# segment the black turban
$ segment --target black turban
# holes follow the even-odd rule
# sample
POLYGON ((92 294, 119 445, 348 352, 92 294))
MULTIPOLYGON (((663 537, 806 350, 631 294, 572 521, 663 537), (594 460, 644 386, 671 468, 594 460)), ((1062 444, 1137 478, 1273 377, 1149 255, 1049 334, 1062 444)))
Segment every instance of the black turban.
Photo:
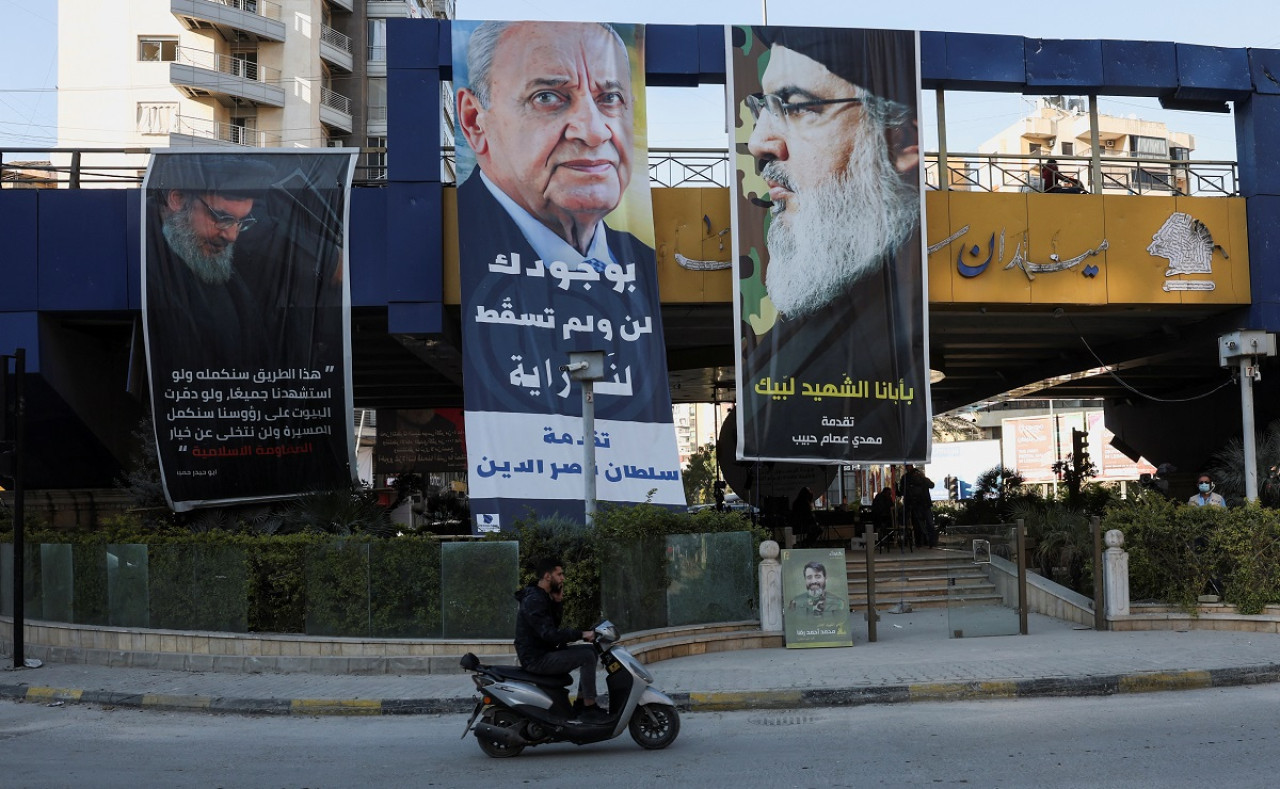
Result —
POLYGON ((756 27, 753 32, 766 47, 781 46, 813 59, 837 76, 878 96, 904 105, 915 111, 917 102, 915 33, 910 31, 793 27, 756 27))

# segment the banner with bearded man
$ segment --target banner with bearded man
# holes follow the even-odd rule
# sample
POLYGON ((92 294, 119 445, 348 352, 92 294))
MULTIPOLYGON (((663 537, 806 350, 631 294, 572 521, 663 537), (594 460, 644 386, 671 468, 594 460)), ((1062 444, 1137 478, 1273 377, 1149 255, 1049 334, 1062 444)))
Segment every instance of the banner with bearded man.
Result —
POLYGON ((865 462, 922 462, 928 459, 931 415, 927 361, 926 279, 921 231, 922 203, 918 130, 918 38, 915 32, 850 29, 731 27, 729 61, 739 188, 732 203, 735 234, 735 313, 740 353, 737 384, 739 459, 865 462))

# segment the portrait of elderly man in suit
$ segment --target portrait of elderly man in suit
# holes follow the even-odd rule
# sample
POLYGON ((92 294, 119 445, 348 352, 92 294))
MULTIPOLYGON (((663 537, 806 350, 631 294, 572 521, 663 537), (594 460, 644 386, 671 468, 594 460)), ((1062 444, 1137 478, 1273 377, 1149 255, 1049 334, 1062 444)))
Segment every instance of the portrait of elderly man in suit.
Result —
POLYGON ((916 43, 913 32, 851 29, 751 27, 751 59, 735 53, 735 91, 739 92, 745 148, 754 161, 755 173, 745 173, 738 207, 740 227, 739 281, 762 284, 764 298, 742 296, 745 435, 751 456, 898 459, 927 452, 927 407, 918 122, 916 43), (848 442, 792 446, 792 435, 824 436, 820 422, 825 417, 856 424, 848 442), (845 400, 800 396, 803 385, 844 389, 845 400), (758 391, 765 382, 794 382, 792 394, 758 391))
POLYGON ((560 260, 576 268, 585 262, 599 271, 611 262, 623 265, 652 259, 652 251, 630 234, 606 228, 603 218, 618 207, 633 175, 635 97, 627 48, 614 28, 602 23, 484 22, 471 35, 467 53, 468 85, 457 91, 458 123, 478 167, 459 188, 460 213, 486 212, 500 229, 513 223, 543 261, 560 260))

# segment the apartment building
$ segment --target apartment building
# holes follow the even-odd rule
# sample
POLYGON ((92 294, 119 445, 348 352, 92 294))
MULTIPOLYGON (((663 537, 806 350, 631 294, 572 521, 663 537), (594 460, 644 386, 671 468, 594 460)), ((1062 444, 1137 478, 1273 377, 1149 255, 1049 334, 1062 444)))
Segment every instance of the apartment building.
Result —
MULTIPOLYGON (((1088 183, 1092 136, 1088 100, 1082 97, 1041 96, 1030 114, 980 144, 978 152, 992 158, 951 163, 953 189, 984 187, 994 191, 1041 191, 1040 165, 1050 157, 1057 158, 1061 171, 1088 183)), ((1173 162, 1189 160, 1196 144, 1192 135, 1170 130, 1164 122, 1099 113, 1097 137, 1102 164, 1102 189, 1089 183, 1089 191, 1116 194, 1149 193, 1191 193, 1188 169, 1173 162)))
POLYGON ((58 148, 111 147, 241 146, 250 148, 345 146, 379 149, 366 154, 364 178, 385 176, 387 138, 386 19, 396 17, 453 18, 455 0, 133 0, 124 4, 63 0, 58 5, 58 148))

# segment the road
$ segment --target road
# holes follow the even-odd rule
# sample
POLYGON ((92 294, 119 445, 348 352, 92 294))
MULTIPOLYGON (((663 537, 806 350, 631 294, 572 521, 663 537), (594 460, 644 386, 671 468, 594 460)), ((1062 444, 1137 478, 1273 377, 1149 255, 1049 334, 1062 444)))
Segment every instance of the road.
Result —
POLYGON ((963 785, 970 787, 1268 787, 1280 784, 1280 685, 1107 697, 911 704, 827 709, 684 714, 680 739, 667 751, 643 752, 627 737, 594 746, 541 746, 510 760, 484 757, 471 737, 460 739, 463 716, 348 718, 249 717, 0 702, 0 787, 327 787, 382 786, 503 787, 524 785, 638 787, 661 785, 719 787, 834 787, 963 785))

